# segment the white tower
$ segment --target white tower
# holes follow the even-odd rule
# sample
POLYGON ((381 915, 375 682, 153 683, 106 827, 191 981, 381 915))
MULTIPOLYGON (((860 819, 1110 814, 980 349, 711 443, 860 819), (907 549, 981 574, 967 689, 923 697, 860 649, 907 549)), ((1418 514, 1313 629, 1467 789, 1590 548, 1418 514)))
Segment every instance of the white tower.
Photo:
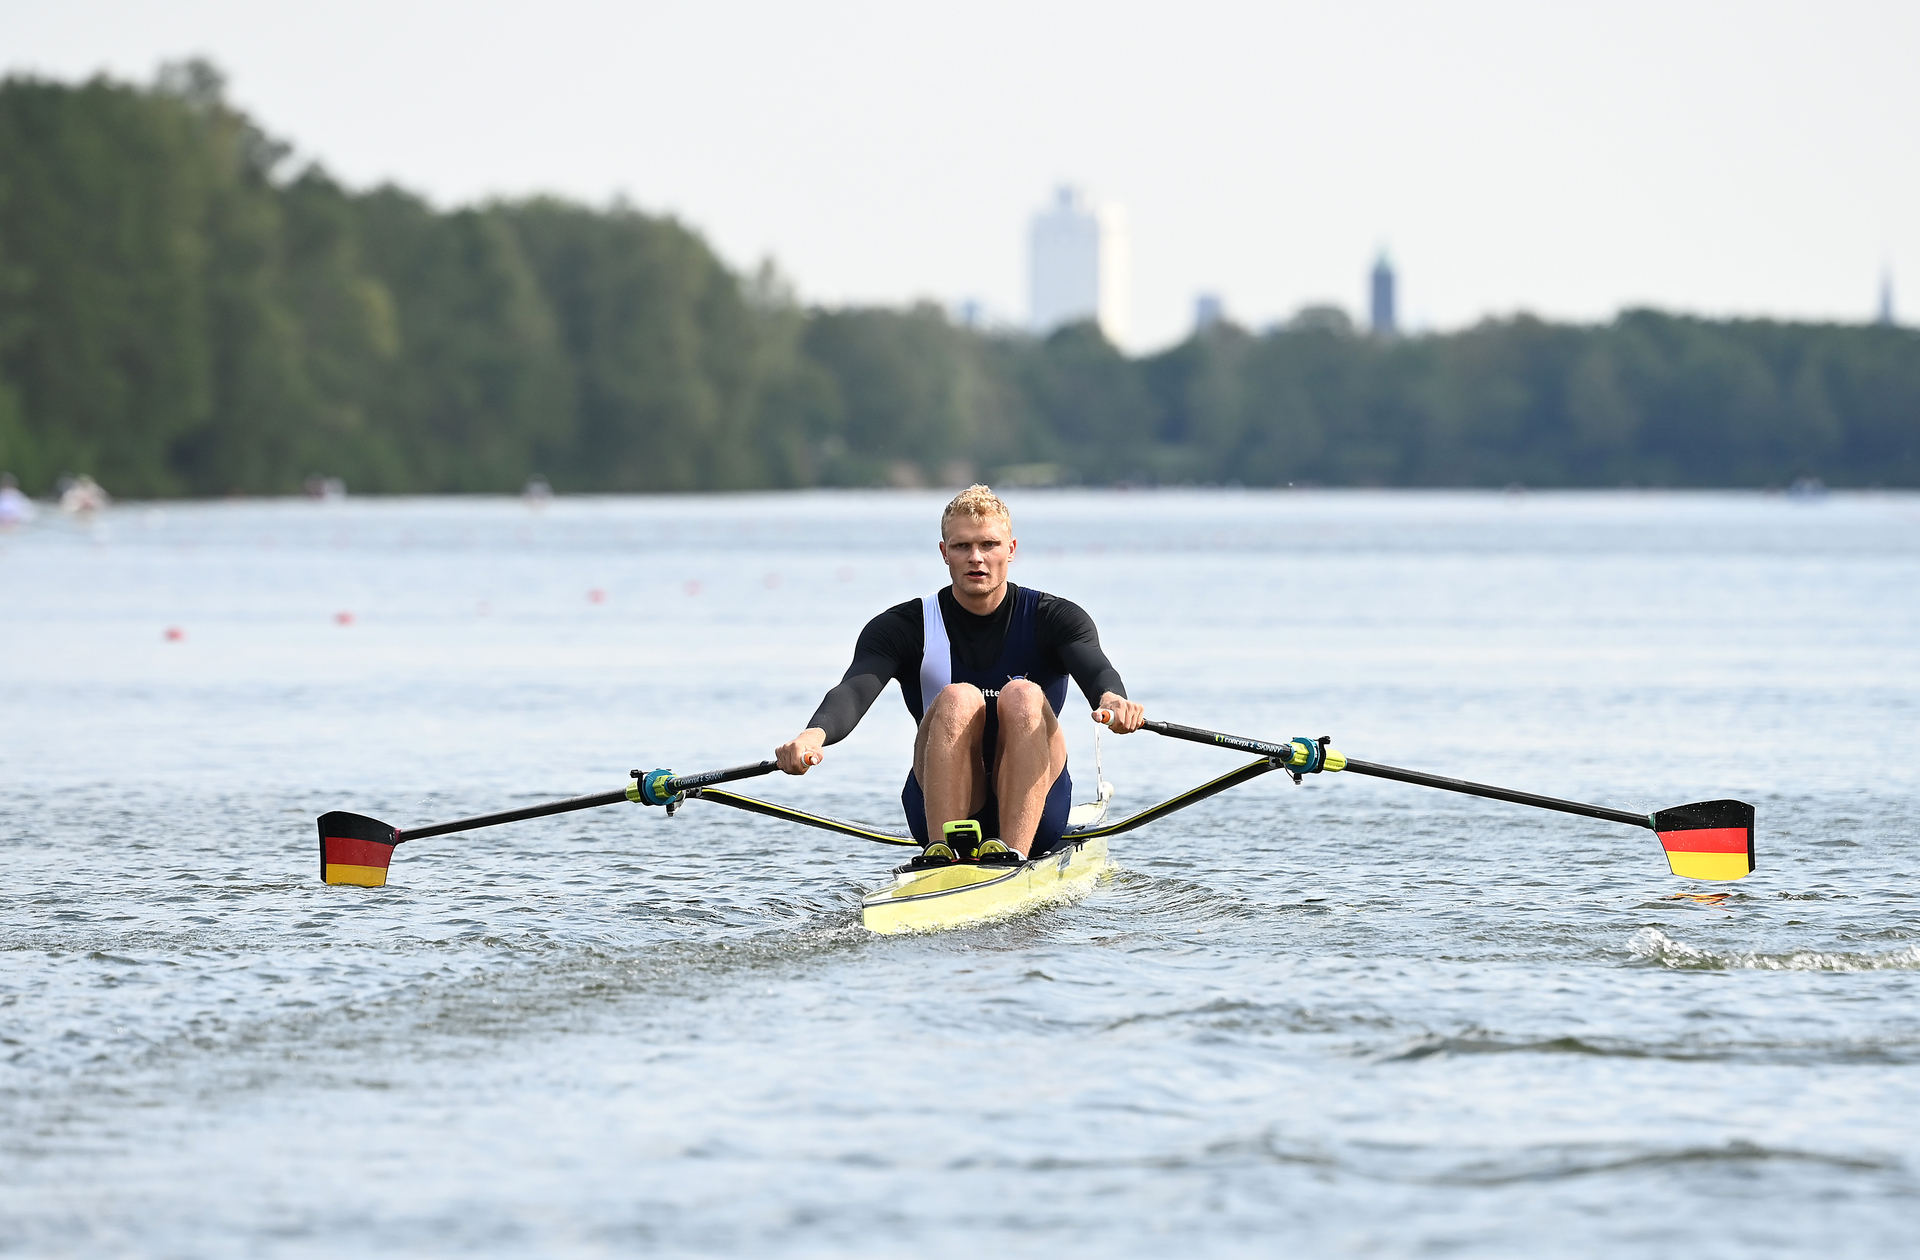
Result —
POLYGON ((1396 297, 1396 275, 1386 253, 1383 249, 1378 257, 1370 278, 1370 329, 1375 336, 1392 338, 1397 332, 1396 297))
POLYGON ((1033 216, 1030 238, 1030 316, 1034 330, 1043 334, 1064 324, 1094 318, 1109 341, 1119 344, 1126 338, 1128 321, 1127 247, 1124 212, 1115 205, 1091 206, 1079 190, 1065 185, 1058 189, 1053 206, 1033 216))

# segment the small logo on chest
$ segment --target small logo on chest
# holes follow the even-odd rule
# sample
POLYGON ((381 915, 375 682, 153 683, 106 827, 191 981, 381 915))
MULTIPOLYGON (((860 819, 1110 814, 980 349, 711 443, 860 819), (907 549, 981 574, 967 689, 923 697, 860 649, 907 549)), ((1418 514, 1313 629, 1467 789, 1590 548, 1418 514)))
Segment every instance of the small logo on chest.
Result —
MULTIPOLYGON (((981 688, 981 694, 986 698, 990 699, 997 698, 1001 693, 1002 687, 994 688, 981 688)), ((1025 680, 1026 676, 1022 675, 1010 675, 1006 681, 1010 682, 1025 680)))

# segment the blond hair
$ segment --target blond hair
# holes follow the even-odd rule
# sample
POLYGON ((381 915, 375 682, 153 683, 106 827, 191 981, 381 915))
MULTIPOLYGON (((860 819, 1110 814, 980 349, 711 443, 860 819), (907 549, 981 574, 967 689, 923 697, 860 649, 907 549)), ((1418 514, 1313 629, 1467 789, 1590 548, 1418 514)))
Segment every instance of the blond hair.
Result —
POLYGON ((948 520, 958 515, 964 515, 976 521, 995 518, 1005 521, 1011 532, 1011 516, 1006 504, 985 484, 974 484, 956 495, 945 508, 941 517, 941 531, 943 539, 946 534, 948 520))

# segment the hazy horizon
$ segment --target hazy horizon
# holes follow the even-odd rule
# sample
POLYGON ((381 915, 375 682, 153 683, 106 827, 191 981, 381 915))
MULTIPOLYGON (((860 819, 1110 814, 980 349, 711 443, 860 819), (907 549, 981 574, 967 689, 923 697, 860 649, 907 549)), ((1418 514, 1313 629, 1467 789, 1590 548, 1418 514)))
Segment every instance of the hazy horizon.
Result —
POLYGON ((197 0, 160 11, 115 0, 50 7, 6 1, 0 68, 72 80, 97 72, 148 82, 161 61, 204 55, 228 74, 230 100, 352 186, 392 181, 443 205, 548 192, 603 205, 616 197, 689 223, 740 269, 770 257, 807 301, 831 305, 977 300, 1000 317, 1024 318, 1026 220, 1062 181, 1125 205, 1132 225, 1132 350, 1160 347, 1186 334, 1196 293, 1220 293, 1230 317, 1256 328, 1318 301, 1362 313, 1367 268, 1384 247, 1400 268, 1402 320, 1415 329, 1456 327, 1514 311, 1591 323, 1638 304, 1703 315, 1862 322, 1873 316, 1882 274, 1920 276, 1920 171, 1903 158, 1901 120, 1920 116, 1920 88, 1905 64, 1920 14, 1899 5, 1630 4, 1592 13, 1478 1, 1441 11, 1384 2, 1333 10, 1198 5, 1174 14, 1073 4, 896 9, 842 0, 802 12, 751 3, 700 8, 352 3, 272 14, 226 0, 197 0))

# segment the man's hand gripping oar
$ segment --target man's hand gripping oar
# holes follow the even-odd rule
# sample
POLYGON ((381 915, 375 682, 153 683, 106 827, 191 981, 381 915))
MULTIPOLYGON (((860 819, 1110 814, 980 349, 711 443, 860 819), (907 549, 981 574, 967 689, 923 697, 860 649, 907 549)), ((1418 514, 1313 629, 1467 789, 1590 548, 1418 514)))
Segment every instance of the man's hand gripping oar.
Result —
MULTIPOLYGON (((1281 744, 1160 721, 1143 721, 1140 726, 1163 736, 1238 750, 1268 758, 1301 782, 1304 775, 1325 772, 1354 773, 1505 801, 1649 829, 1659 835, 1673 874, 1686 878, 1727 881, 1743 878, 1755 869, 1755 811, 1753 805, 1735 800, 1714 800, 1673 807, 1645 815, 1352 759, 1330 747, 1330 738, 1297 738, 1281 744)), ((1095 720, 1106 721, 1106 709, 1094 713, 1095 720)))
MULTIPOLYGON (((780 765, 772 760, 691 775, 675 775, 671 770, 631 771, 629 783, 622 789, 404 830, 366 816, 339 810, 318 817, 322 879, 324 883, 384 887, 394 848, 403 842, 624 802, 664 806, 671 816, 689 791, 773 773, 780 765)), ((818 763, 819 753, 812 752, 810 765, 818 763)))

